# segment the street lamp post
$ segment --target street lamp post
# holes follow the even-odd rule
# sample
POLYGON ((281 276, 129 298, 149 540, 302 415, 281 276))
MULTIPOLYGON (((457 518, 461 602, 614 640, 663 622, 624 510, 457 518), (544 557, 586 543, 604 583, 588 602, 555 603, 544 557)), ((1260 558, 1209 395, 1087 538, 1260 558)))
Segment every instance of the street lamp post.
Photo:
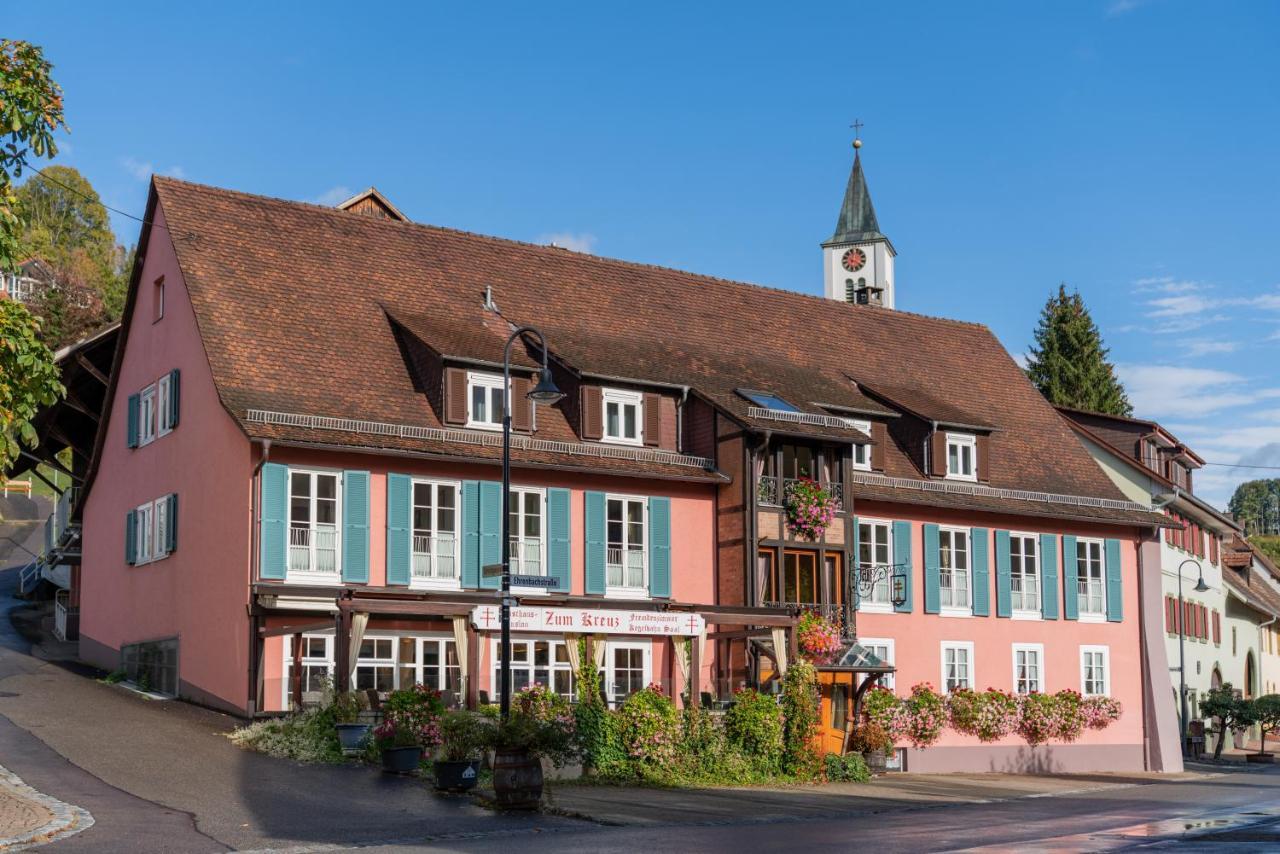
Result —
POLYGON ((537 405, 551 405, 565 396, 555 385, 548 366, 548 352, 545 336, 533 326, 522 326, 512 332, 505 345, 503 367, 503 410, 502 431, 503 435, 501 513, 501 591, 500 620, 501 634, 500 647, 500 718, 504 722, 508 719, 510 708, 510 655, 511 651, 510 632, 510 533, 509 529, 511 401, 510 378, 510 360, 512 344, 525 333, 535 336, 542 350, 542 364, 536 385, 526 396, 537 405))
POLYGON ((1197 583, 1193 590, 1198 593, 1210 590, 1203 577, 1203 569, 1195 559, 1186 559, 1178 566, 1178 597, 1179 609, 1178 613, 1179 645, 1179 687, 1182 752, 1186 754, 1189 730, 1188 707, 1186 692, 1185 633, 1185 606, 1182 587, 1182 570, 1188 563, 1196 566, 1199 575, 1197 583))

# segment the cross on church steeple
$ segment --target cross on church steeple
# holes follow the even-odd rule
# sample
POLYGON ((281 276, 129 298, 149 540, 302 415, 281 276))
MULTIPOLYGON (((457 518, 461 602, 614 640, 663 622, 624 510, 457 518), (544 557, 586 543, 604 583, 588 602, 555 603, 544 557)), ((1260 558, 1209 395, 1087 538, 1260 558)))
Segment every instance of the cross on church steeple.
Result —
POLYGON ((849 126, 855 130, 855 138, 853 142, 853 146, 855 149, 861 147, 862 143, 860 139, 860 130, 864 125, 859 119, 855 118, 854 122, 849 126))

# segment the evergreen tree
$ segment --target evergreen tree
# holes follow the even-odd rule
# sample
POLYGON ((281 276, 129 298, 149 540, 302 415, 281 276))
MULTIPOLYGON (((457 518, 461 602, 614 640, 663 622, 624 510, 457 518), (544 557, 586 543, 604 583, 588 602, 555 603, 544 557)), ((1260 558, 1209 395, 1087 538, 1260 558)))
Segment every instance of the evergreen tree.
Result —
POLYGON ((1047 301, 1035 333, 1036 346, 1031 349, 1027 373, 1033 383, 1052 404, 1122 416, 1132 415, 1132 407, 1111 363, 1107 359, 1109 351, 1103 344, 1100 333, 1078 292, 1067 294, 1065 284, 1060 284, 1058 292, 1047 301))

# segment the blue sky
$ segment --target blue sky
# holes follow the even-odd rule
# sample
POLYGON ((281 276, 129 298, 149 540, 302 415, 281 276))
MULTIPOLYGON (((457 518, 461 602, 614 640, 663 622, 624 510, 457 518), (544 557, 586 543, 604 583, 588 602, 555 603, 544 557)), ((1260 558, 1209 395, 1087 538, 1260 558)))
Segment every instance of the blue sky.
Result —
MULTIPOLYGON (((864 162, 882 228, 897 247, 899 308, 987 323, 1014 354, 1026 351, 1039 310, 1059 280, 1081 290, 1102 328, 1140 415, 1161 420, 1210 461, 1280 466, 1280 273, 1273 258, 1280 207, 1276 141, 1280 134, 1280 4, 1112 0, 1048 3, 614 4, 292 4, 85 4, 48 1, 7 9, 4 34, 43 44, 66 91, 71 133, 59 161, 83 170, 110 205, 140 215, 151 171, 274 196, 332 202, 373 183, 415 220, 527 240, 559 242, 592 252, 815 293, 821 292, 820 240, 830 235, 851 160, 849 123, 864 120, 864 162)), ((1198 491, 1220 505, 1238 480, 1280 472, 1210 467, 1200 475, 1198 491)), ((138 223, 116 216, 117 235, 133 243, 138 223)))

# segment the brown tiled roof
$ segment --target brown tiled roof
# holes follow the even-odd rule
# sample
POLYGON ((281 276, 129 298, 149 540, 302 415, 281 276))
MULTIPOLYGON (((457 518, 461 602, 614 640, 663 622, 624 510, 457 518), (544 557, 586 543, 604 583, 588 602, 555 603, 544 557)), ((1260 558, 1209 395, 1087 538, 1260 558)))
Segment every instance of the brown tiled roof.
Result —
MULTIPOLYGON (((990 439, 990 482, 993 487, 1115 499, 1123 497, 986 327, 844 302, 425 225, 356 216, 336 210, 157 178, 153 185, 172 232, 195 236, 174 242, 223 404, 251 435, 267 435, 263 426, 246 421, 250 408, 440 427, 439 418, 412 383, 392 331, 392 317, 420 328, 436 351, 500 362, 502 337, 482 299, 487 286, 506 321, 540 326, 563 361, 584 372, 687 385, 735 414, 750 406, 732 390, 741 387, 772 391, 806 409, 816 403, 855 407, 867 400, 847 379, 851 374, 869 387, 895 387, 946 400, 959 413, 978 413, 997 430, 990 439)), ((909 455, 890 442, 886 455, 887 476, 921 477, 909 455)), ((574 433, 558 408, 539 412, 539 432, 566 439, 574 433)))
POLYGON ((878 382, 873 385, 868 383, 863 385, 868 391, 893 403, 902 409, 927 421, 934 421, 944 426, 981 428, 987 430, 994 429, 989 416, 977 414, 953 403, 938 399, 932 392, 919 388, 878 382))

